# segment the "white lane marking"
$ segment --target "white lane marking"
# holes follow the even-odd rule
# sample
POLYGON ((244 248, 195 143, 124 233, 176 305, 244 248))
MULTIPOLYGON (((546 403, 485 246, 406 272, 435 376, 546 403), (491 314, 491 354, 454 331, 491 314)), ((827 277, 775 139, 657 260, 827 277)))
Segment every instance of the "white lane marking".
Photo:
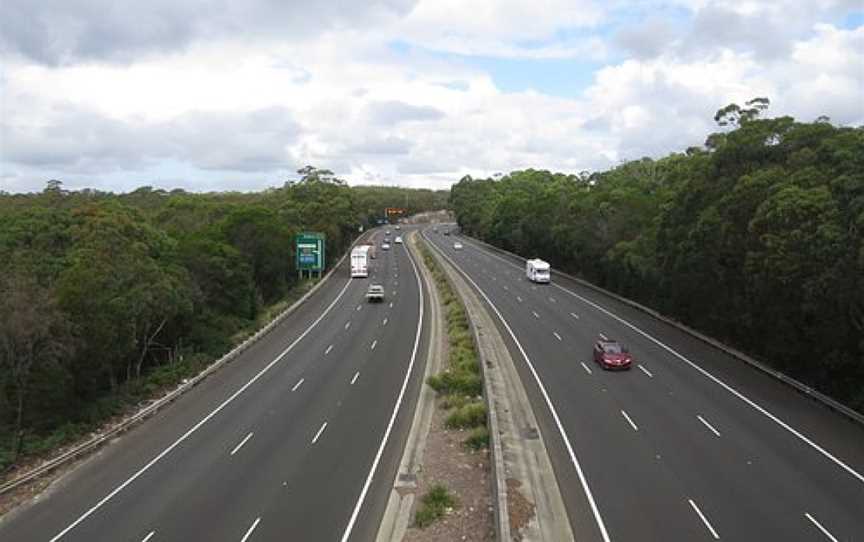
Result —
POLYGON ((702 512, 696 504, 692 499, 688 499, 688 501, 691 506, 698 515, 713 537, 715 539, 719 540, 719 536, 702 512))
POLYGON ((638 431, 638 427, 636 425, 629 416, 624 410, 620 411, 622 415, 631 426, 632 427, 634 431, 638 431))
POLYGON ((608 338, 605 334, 601 332, 600 334, 599 332, 599 336, 602 340, 607 341, 608 339, 608 338))
POLYGON ((555 298, 550 296, 549 299, 549 300, 551 303, 555 303, 557 302, 555 298))
POLYGON ((345 330, 348 330, 351 324, 351 321, 347 321, 344 327, 345 330))
POLYGON ((301 378, 294 386, 291 391, 295 391, 302 385, 305 380, 305 378, 301 378))
POLYGON ((141 542, 147 542, 155 535, 155 531, 152 531, 144 537, 141 542))
POLYGON ((272 361, 257 373, 246 383, 201 420, 120 485, 51 539, 50 542, 56 542, 96 511, 117 494, 148 470, 196 431, 233 401, 290 352, 330 311, 342 297, 352 283, 347 281, 339 294, 313 323, 272 361))
POLYGON ((523 301, 521 297, 520 296, 516 296, 518 302, 521 303, 523 301))
POLYGON ((833 542, 839 542, 837 538, 834 536, 823 526, 811 515, 809 513, 805 513, 805 517, 815 525, 827 538, 833 542))
POLYGON ((558 341, 562 341, 562 337, 556 332, 553 332, 553 334, 556 338, 558 341))
POLYGON ((373 340, 372 344, 371 345, 371 350, 374 350, 376 348, 377 344, 377 340, 373 340))
POLYGON ((394 289, 392 295, 395 296, 397 295, 397 291, 395 290, 394 289))
POLYGON ((332 350, 333 348, 333 344, 329 345, 325 351, 325 355, 329 354, 332 350))
MULTIPOLYGON (((610 542, 610 538, 605 525, 590 488, 581 465, 576 456, 570 440, 547 391, 530 359, 509 324, 488 296, 468 274, 459 267, 455 263, 449 256, 439 251, 474 287, 481 295, 493 310, 517 346, 531 373, 551 414, 573 464, 604 542, 610 542)), ((344 537, 342 542, 347 542, 344 537)))
POLYGON ((318 431, 313 438, 311 442, 313 444, 315 444, 327 426, 328 422, 324 422, 318 431))
POLYGON ((350 384, 352 385, 355 383, 359 376, 359 372, 360 371, 356 372, 352 379, 350 384))
POLYGON ((509 290, 508 286, 504 285, 503 288, 505 291, 509 291, 509 290))
POLYGON ((536 311, 532 311, 532 313, 534 316, 534 317, 539 319, 540 317, 540 316, 536 311))
POLYGON ((590 368, 583 362, 580 362, 582 366, 588 374, 592 374, 592 372, 590 368))
POLYGON ((362 309, 362 305, 358 305, 356 308, 356 311, 360 311, 362 309))
POLYGON ((383 326, 386 326, 388 322, 388 318, 385 317, 382 323, 383 326))
POLYGON ((393 302, 390 302, 389 304, 389 308, 393 308, 393 302))
POLYGON ((644 373, 648 376, 652 378, 653 378, 653 374, 648 370, 640 364, 636 366, 644 373))
POLYGON ((257 527, 261 519, 259 516, 252 524, 247 531, 241 540, 241 542, 247 542, 247 541, 257 527))
MULTIPOLYGON (((662 348, 705 376, 748 405, 805 443, 864 484, 864 476, 806 436, 720 379, 687 358, 678 352, 633 324, 595 303, 556 283, 552 285, 616 320, 662 348)), ((496 255, 489 255, 513 267, 521 270, 521 267, 506 260, 496 255)))
POLYGON ((718 437, 720 437, 721 436, 719 432, 708 422, 700 415, 696 415, 700 422, 701 422, 718 437))
POLYGON ((576 314, 572 312, 570 314, 573 318, 578 319, 579 319, 579 316, 576 314))
POLYGON ((250 431, 250 433, 246 435, 246 436, 230 453, 232 456, 236 454, 249 439, 251 439, 254 433, 250 431))
POLYGON ((363 503, 377 469, 379 463, 401 405, 415 362, 422 330, 424 306, 423 288, 417 267, 409 250, 408 254, 418 287, 419 309, 417 330, 411 356, 400 391, 383 437, 351 516, 342 537, 340 542, 347 542, 351 534, 363 503))

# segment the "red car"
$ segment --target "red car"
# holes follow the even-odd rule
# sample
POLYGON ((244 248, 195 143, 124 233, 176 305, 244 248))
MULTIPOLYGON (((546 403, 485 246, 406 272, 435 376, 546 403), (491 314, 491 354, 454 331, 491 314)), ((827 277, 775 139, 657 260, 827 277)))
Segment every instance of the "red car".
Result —
POLYGON ((593 357, 595 362, 605 369, 617 369, 626 370, 631 368, 632 364, 632 357, 628 350, 620 345, 617 341, 610 339, 603 335, 600 335, 593 348, 593 357))

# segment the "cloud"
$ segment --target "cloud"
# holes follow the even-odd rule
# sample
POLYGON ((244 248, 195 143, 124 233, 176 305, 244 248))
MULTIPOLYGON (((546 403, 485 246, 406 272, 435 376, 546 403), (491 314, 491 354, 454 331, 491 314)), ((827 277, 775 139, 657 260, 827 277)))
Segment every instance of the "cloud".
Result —
POLYGON ((431 121, 439 120, 445 116, 443 112, 435 108, 428 106, 416 106, 403 102, 394 100, 383 102, 373 102, 367 107, 370 122, 377 125, 393 125, 404 122, 431 121))
POLYGON ((413 6, 415 0, 321 0, 314 2, 271 0, 249 0, 242 2, 227 0, 150 0, 143 2, 118 2, 111 0, 4 0, 0 5, 0 48, 46 65, 56 65, 96 60, 129 63, 143 55, 181 51, 196 41, 248 35, 285 40, 307 39, 329 29, 345 25, 366 25, 405 13, 413 6))

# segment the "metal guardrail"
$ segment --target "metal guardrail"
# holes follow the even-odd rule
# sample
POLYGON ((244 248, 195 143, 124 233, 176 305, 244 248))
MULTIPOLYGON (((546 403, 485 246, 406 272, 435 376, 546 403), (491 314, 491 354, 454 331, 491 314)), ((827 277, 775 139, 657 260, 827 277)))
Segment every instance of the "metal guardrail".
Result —
MULTIPOLYGON (((161 408, 169 404, 194 387, 211 374, 235 358, 268 333, 301 305, 322 286, 341 265, 350 251, 351 246, 325 275, 308 292, 248 338, 196 375, 165 396, 155 401, 109 430, 53 458, 24 474, 0 484, 0 495, 5 494, 22 485, 31 482, 98 447, 115 436, 127 430, 137 423, 153 415, 161 408)), ((353 247, 365 235, 361 235, 352 243, 353 247)))
MULTIPOLYGON (((797 391, 817 401, 857 423, 864 425, 864 414, 857 411, 789 376, 768 366, 746 354, 724 344, 719 341, 668 317, 655 310, 577 277, 553 269, 551 274, 565 278, 605 295, 651 316, 688 334, 693 337, 727 354, 788 385, 797 391)), ((523 257, 472 237, 460 233, 459 235, 496 252, 524 261, 523 257)))

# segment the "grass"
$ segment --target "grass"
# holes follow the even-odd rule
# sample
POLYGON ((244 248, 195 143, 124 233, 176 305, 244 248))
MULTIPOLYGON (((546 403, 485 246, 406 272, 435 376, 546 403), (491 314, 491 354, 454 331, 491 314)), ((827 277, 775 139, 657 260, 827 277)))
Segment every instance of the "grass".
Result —
POLYGON ((454 508, 459 505, 457 500, 442 484, 435 484, 421 499, 420 505, 415 514, 415 525, 420 528, 424 528, 445 515, 448 509, 454 508))
POLYGON ((482 399, 483 385, 478 355, 467 313, 461 300, 455 293, 445 273, 426 246, 422 245, 420 249, 424 261, 435 281, 445 317, 449 350, 446 369, 440 373, 429 377, 426 382, 439 396, 439 406, 447 412, 445 427, 452 429, 472 429, 471 433, 464 443, 466 447, 472 450, 488 449, 489 433, 486 427, 487 417, 486 406, 482 399))

